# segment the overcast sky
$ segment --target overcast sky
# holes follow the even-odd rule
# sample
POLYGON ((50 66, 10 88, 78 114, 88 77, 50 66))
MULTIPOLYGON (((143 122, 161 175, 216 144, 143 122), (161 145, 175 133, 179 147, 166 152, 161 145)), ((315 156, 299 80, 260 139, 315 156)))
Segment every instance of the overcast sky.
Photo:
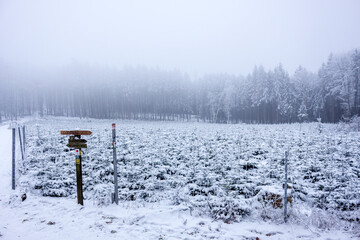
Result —
POLYGON ((195 75, 207 73, 223 72, 246 75, 252 71, 254 66, 262 64, 266 69, 270 69, 281 63, 291 73, 300 65, 315 72, 327 58, 330 53, 343 53, 360 46, 360 0, 258 0, 238 1, 184 0, 102 1, 49 0, 35 1, 0 0, 0 61, 11 65, 48 67, 61 66, 77 62, 92 65, 108 66, 121 68, 126 65, 143 65, 171 70, 176 69, 195 75))

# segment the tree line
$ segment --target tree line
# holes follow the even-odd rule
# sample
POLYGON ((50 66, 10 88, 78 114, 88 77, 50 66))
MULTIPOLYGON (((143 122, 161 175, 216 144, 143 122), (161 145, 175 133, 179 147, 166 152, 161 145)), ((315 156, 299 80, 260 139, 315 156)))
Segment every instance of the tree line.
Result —
POLYGON ((349 119, 359 113, 359 97, 360 51, 356 49, 348 53, 339 55, 330 55, 317 73, 311 72, 300 66, 291 76, 280 64, 273 69, 267 71, 261 66, 255 66, 253 72, 247 76, 224 74, 218 74, 206 75, 198 79, 194 79, 179 71, 169 71, 158 69, 151 69, 144 67, 126 67, 120 70, 109 68, 100 68, 81 65, 75 63, 59 69, 50 69, 40 71, 19 69, 0 64, 0 121, 37 114, 41 116, 61 116, 87 118, 154 120, 194 120, 218 123, 283 123, 311 121, 321 118, 323 122, 336 122, 349 119))

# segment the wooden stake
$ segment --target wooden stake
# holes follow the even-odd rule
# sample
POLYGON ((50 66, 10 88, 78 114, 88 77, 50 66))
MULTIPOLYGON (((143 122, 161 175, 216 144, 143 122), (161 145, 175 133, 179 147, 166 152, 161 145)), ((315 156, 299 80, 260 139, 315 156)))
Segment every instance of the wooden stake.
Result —
POLYGON ((76 171, 77 189, 77 194, 78 204, 84 205, 83 204, 83 196, 82 179, 82 168, 81 149, 76 149, 76 171))

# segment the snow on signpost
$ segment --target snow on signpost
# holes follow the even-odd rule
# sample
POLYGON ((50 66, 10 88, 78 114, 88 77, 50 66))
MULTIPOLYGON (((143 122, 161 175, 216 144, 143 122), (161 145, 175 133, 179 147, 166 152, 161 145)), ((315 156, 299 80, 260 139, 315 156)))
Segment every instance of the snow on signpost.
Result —
POLYGON ((61 131, 61 135, 71 135, 69 138, 69 143, 68 141, 67 147, 71 148, 75 148, 76 162, 76 169, 77 189, 77 194, 78 204, 84 205, 83 204, 83 198, 82 177, 82 163, 81 148, 87 148, 86 140, 85 139, 81 139, 81 135, 90 135, 93 133, 90 131, 82 131, 77 130, 73 131, 61 131))

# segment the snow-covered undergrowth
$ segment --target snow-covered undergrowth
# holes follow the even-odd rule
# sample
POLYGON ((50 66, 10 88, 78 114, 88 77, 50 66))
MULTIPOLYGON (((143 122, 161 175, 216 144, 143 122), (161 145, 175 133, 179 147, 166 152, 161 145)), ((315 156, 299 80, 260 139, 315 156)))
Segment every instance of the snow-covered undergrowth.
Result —
MULTIPOLYGON (((283 201, 279 200, 283 197, 284 169, 285 151, 289 151, 288 170, 289 190, 288 218, 290 222, 326 229, 331 228, 346 228, 355 230, 359 228, 360 204, 360 133, 346 129, 339 125, 324 124, 256 125, 223 125, 199 123, 116 121, 117 125, 119 197, 122 202, 150 203, 164 200, 169 201, 174 205, 186 205, 194 214, 210 216, 215 219, 227 222, 240 221, 245 218, 267 220, 277 223, 283 222, 283 201)), ((113 191, 113 176, 111 126, 112 121, 51 118, 46 120, 34 120, 27 123, 27 156, 20 169, 22 173, 19 184, 22 190, 45 196, 76 198, 75 161, 74 153, 66 147, 68 136, 60 136, 60 130, 91 130, 94 134, 84 138, 88 140, 88 148, 83 151, 83 177, 85 204, 106 205, 110 203, 110 196, 113 191)))

